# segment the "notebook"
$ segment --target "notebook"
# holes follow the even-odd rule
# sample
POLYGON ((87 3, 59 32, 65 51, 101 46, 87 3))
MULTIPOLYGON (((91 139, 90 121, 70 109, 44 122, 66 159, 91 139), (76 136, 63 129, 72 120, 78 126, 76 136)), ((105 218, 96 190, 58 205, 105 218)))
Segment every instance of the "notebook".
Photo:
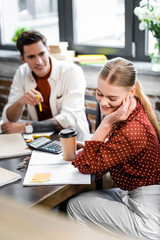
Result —
POLYGON ((54 185, 75 184, 90 184, 91 182, 91 175, 89 174, 83 174, 78 171, 78 169, 73 166, 70 161, 65 161, 63 158, 62 153, 55 155, 51 153, 37 151, 33 150, 29 164, 26 174, 24 179, 23 186, 47 185, 54 185))
POLYGON ((13 134, 0 134, 0 158, 5 158, 21 156, 26 155, 30 155, 31 153, 31 151, 26 144, 26 143, 22 135, 23 134, 17 133, 13 134))
POLYGON ((7 184, 14 182, 22 178, 20 174, 14 172, 0 167, 0 187, 7 184))

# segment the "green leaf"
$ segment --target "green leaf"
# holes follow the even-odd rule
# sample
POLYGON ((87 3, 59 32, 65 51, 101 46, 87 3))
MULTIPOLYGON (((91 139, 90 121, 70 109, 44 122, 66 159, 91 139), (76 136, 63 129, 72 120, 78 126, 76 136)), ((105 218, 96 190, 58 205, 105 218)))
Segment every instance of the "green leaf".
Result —
POLYGON ((155 53, 151 53, 150 55, 150 59, 152 59, 154 54, 155 53))
POLYGON ((12 40, 15 44, 17 41, 17 39, 19 35, 20 34, 25 31, 31 30, 29 29, 31 28, 24 26, 23 27, 19 27, 16 29, 12 38, 12 40))

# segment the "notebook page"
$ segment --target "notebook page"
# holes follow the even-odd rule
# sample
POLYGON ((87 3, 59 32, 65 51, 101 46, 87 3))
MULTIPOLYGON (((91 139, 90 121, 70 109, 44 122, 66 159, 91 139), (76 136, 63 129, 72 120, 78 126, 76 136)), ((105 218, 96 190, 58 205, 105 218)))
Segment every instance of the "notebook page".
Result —
POLYGON ((56 154, 45 152, 34 150, 33 150, 29 164, 30 166, 33 165, 53 165, 58 164, 63 165, 71 163, 71 162, 68 161, 68 162, 63 159, 62 153, 58 154, 56 154))
POLYGON ((25 186, 46 185, 53 185, 74 184, 90 184, 91 182, 91 175, 89 174, 83 174, 78 171, 78 169, 73 166, 71 161, 64 161, 62 153, 58 154, 54 154, 46 152, 38 151, 34 150, 32 153, 28 168, 24 179, 23 185, 25 186), (51 174, 51 176, 49 180, 45 182, 41 183, 33 183, 32 180, 35 174, 42 174, 40 173, 47 174, 51 174))
POLYGON ((71 164, 59 165, 44 165, 38 166, 34 165, 31 166, 29 165, 26 175, 24 179, 23 185, 26 186, 48 185, 56 185, 75 184, 90 184, 91 182, 91 175, 89 174, 83 174, 79 172, 77 168, 76 168, 70 163, 71 164), (42 183, 32 183, 32 179, 36 173, 37 174, 39 173, 50 173, 51 175, 50 180, 42 183))

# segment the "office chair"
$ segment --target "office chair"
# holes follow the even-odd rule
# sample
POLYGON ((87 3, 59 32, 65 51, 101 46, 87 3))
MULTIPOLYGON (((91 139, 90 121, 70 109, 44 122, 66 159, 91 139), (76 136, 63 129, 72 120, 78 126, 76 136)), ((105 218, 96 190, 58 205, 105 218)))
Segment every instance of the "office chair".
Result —
MULTIPOLYGON (((87 95, 86 93, 85 98, 86 99, 84 100, 89 101, 96 103, 96 108, 94 109, 95 108, 91 108, 87 106, 86 109, 86 113, 89 124, 90 130, 91 133, 92 129, 90 121, 88 117, 89 113, 90 115, 94 115, 96 118, 95 129, 95 131, 101 122, 101 115, 99 103, 97 101, 95 95, 87 95)), ((101 177, 96 183, 96 189, 102 189, 103 187, 103 180, 101 177)))
POLYGON ((85 101, 90 101, 96 103, 96 108, 94 109, 95 108, 91 108, 87 106, 86 105, 86 110, 85 110, 89 124, 90 129, 90 133, 92 130, 91 123, 89 119, 88 115, 94 115, 96 117, 95 128, 96 130, 99 125, 101 121, 101 114, 99 105, 96 99, 95 95, 89 95, 85 94, 85 101))

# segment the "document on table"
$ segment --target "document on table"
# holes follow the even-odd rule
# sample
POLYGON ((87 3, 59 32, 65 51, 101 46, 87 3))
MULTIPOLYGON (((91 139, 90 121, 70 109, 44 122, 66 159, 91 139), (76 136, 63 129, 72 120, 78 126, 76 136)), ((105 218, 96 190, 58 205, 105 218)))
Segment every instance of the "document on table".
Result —
POLYGON ((31 157, 27 171, 24 180, 23 184, 24 186, 45 185, 54 185, 75 184, 90 184, 91 182, 91 175, 89 174, 83 174, 78 171, 78 169, 73 166, 70 161, 65 161, 63 158, 62 154, 55 154, 44 152, 37 151, 33 151, 31 157))
POLYGON ((0 134, 0 159, 3 158, 16 157, 18 156, 29 155, 31 154, 31 150, 28 147, 23 137, 20 133, 15 133, 17 134, 0 134))
POLYGON ((14 182, 22 178, 20 174, 14 172, 0 167, 0 187, 7 184, 14 182))

